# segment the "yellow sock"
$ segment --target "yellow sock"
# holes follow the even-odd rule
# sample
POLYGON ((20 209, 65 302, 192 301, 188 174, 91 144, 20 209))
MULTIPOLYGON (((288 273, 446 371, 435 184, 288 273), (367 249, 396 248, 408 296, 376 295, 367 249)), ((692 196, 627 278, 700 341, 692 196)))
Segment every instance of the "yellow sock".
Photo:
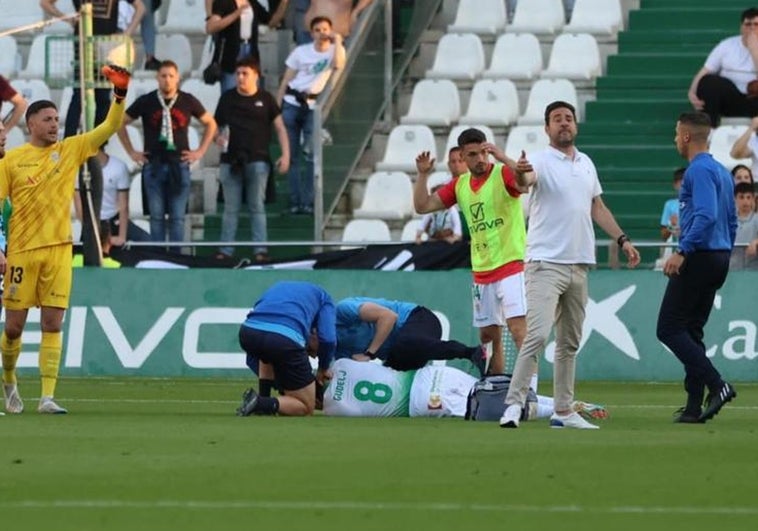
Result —
POLYGON ((15 369, 21 349, 21 342, 20 338, 13 340, 8 339, 4 331, 0 337, 0 351, 2 355, 3 374, 2 379, 4 383, 15 383, 17 382, 15 369))
POLYGON ((39 366, 41 381, 41 397, 50 397, 54 396, 57 380, 62 350, 62 336, 60 332, 42 332, 42 336, 39 354, 39 366))

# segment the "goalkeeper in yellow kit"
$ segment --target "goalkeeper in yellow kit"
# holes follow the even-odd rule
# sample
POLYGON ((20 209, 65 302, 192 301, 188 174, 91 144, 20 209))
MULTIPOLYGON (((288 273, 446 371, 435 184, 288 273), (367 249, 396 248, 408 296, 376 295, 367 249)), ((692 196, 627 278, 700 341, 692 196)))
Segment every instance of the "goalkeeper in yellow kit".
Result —
POLYGON ((114 86, 114 98, 105 121, 93 130, 58 141, 59 118, 57 108, 51 101, 41 100, 31 103, 26 112, 26 120, 30 133, 30 141, 17 149, 10 150, 0 162, 0 205, 8 197, 14 207, 7 231, 7 261, 4 285, 5 329, 0 337, 3 371, 2 380, 6 412, 21 413, 24 407, 18 391, 15 368, 21 349, 21 339, 29 308, 40 306, 42 335, 39 352, 39 368, 41 380, 41 396, 37 412, 59 414, 68 412, 53 400, 62 350, 61 327, 64 313, 69 303, 72 279, 72 231, 70 219, 70 209, 80 166, 120 128, 124 112, 124 101, 130 78, 129 72, 118 66, 103 66, 103 74, 114 86))

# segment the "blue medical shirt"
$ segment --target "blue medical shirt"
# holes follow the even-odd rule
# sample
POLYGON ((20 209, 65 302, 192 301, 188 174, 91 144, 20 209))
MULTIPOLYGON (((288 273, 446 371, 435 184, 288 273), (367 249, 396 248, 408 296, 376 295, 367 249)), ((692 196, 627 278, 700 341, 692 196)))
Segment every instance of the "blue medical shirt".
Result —
POLYGON ((392 332, 375 354, 379 359, 386 360, 389 353, 396 340, 398 331, 406 322, 410 314, 418 305, 411 303, 377 298, 357 297, 343 299, 336 306, 337 319, 337 343, 336 358, 350 357, 354 354, 365 352, 374 337, 375 331, 374 323, 362 321, 359 314, 361 305, 368 302, 387 308, 396 313, 398 317, 392 332))

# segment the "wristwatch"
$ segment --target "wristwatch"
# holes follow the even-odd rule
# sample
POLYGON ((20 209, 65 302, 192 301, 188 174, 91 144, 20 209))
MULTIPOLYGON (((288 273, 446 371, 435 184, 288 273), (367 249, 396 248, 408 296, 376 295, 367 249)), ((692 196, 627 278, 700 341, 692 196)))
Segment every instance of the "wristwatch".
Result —
POLYGON ((370 358, 372 360, 376 358, 376 354, 370 350, 368 349, 366 349, 363 354, 370 358))
POLYGON ((683 257, 686 257, 686 254, 682 249, 678 248, 675 251, 675 253, 683 257))

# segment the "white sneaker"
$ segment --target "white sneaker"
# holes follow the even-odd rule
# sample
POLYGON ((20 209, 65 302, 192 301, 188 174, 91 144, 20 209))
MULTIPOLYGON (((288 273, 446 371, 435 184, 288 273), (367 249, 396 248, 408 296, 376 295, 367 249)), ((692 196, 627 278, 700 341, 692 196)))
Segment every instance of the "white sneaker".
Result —
POLYGON ((500 426, 504 428, 518 428, 521 415, 521 408, 518 404, 513 404, 508 406, 505 410, 503 415, 500 420, 500 426))
POLYGON ((550 424, 551 428, 565 428, 588 429, 599 429, 599 426, 590 423, 585 420, 576 412, 573 412, 568 415, 559 415, 555 412, 550 418, 550 424))
POLYGON ((3 391, 6 411, 15 414, 19 414, 23 412, 24 406, 23 402, 18 391, 17 384, 13 383, 11 384, 3 383, 3 391))
POLYGON ((38 411, 39 413, 50 414, 67 414, 68 411, 54 402, 52 397, 42 397, 39 402, 38 411))

